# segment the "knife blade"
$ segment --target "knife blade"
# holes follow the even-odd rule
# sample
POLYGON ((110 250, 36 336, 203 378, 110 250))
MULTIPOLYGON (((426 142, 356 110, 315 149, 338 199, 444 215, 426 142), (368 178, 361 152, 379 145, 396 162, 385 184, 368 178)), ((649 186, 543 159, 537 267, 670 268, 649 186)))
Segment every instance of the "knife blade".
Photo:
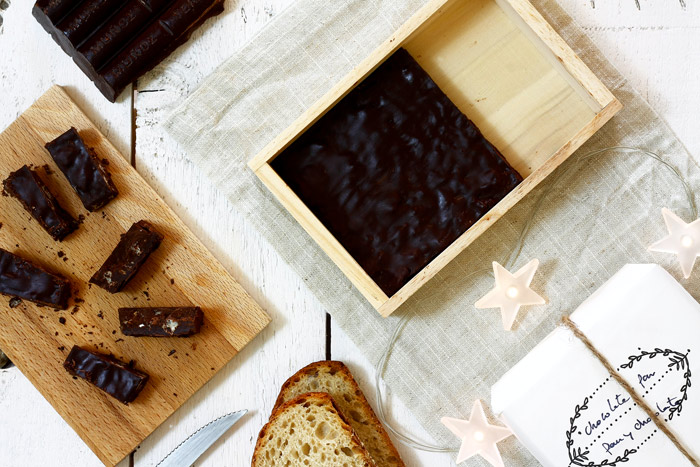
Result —
POLYGON ((194 432, 164 458, 156 467, 189 467, 238 421, 247 413, 247 409, 231 413, 216 419, 194 432))

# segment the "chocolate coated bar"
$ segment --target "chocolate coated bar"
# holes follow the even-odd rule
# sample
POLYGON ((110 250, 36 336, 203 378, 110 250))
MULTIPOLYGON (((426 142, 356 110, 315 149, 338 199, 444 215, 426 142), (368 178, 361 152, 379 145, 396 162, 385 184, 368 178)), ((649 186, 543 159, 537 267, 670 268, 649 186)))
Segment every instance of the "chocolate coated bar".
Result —
POLYGON ((163 239, 162 235, 156 231, 150 223, 142 220, 134 224, 126 233, 122 235, 119 243, 103 265, 92 277, 89 282, 97 285, 111 293, 117 293, 125 286, 147 259, 151 253, 157 249, 163 239))
POLYGON ((203 311, 198 307, 154 307, 152 308, 122 308, 118 309, 121 330, 124 335, 138 337, 187 337, 199 333, 203 320, 203 311))
POLYGON ((51 142, 47 143, 46 147, 59 168, 64 174, 80 198, 85 208, 91 211, 99 210, 117 196, 118 192, 112 181, 109 173, 106 168, 96 155, 92 148, 88 148, 75 129, 72 128, 51 142))
POLYGON ((40 178, 36 172, 25 165, 10 175, 3 183, 5 192, 19 200, 23 206, 55 240, 60 241, 78 228, 78 222, 67 213, 60 205, 57 200, 40 178))
POLYGON ((113 102, 125 87, 158 64, 180 45, 187 41, 191 33, 207 19, 223 12, 223 0, 76 0, 70 7, 56 0, 40 0, 34 5, 33 14, 44 28, 74 60, 109 100, 113 102))
POLYGON ((477 127, 455 106, 430 77, 405 50, 399 49, 274 160, 271 164, 273 168, 388 296, 396 292, 522 181, 521 177, 482 135, 477 127))
POLYGON ((0 293, 10 296, 25 299, 40 304, 62 309, 67 309, 71 291, 69 281, 59 274, 53 274, 19 256, 0 248, 0 293))
POLYGON ((111 356, 92 352, 74 345, 64 363, 64 368, 70 373, 86 380, 124 404, 134 401, 145 386, 149 378, 149 374, 133 369, 127 364, 118 360, 111 356))

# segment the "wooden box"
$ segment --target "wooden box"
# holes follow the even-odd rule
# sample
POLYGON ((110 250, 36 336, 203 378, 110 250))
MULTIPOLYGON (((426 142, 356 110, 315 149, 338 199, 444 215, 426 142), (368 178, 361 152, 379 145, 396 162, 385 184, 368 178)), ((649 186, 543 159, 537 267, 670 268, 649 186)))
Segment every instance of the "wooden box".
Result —
POLYGON ((620 103, 527 0, 436 0, 429 3, 406 22, 396 32, 249 162, 249 166, 270 190, 383 317, 388 316, 548 175, 622 108, 620 103), (525 180, 393 295, 388 297, 272 168, 270 162, 330 109, 399 47, 405 48, 428 73, 443 91, 479 128, 487 139, 499 149, 508 161, 525 180))

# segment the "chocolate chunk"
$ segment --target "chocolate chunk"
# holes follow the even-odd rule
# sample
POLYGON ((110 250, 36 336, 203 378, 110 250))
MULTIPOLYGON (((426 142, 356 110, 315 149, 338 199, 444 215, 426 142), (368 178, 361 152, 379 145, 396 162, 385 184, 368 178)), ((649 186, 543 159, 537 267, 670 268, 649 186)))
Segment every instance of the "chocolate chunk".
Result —
POLYGON ((156 231, 150 223, 142 220, 134 224, 126 233, 122 235, 119 243, 103 265, 92 277, 89 281, 112 293, 118 293, 136 273, 151 253, 157 249, 163 239, 162 235, 156 231))
POLYGON ((138 337, 185 337, 199 333, 203 320, 203 311, 198 307, 153 307, 151 308, 122 308, 118 309, 121 330, 124 335, 138 337))
POLYGON ((154 67, 188 39, 193 31, 209 18, 223 12, 223 0, 85 0, 78 2, 58 2, 54 0, 40 0, 34 6, 33 13, 37 20, 110 101, 114 102, 123 89, 140 76, 154 67))
POLYGON ((4 188, 5 192, 19 200, 25 208, 55 240, 60 241, 77 229, 79 223, 62 208, 55 197, 40 178, 37 172, 25 166, 13 173, 4 181, 4 188))
POLYGON ((54 140, 46 144, 46 148, 56 163, 78 195, 86 209, 93 211, 99 210, 117 196, 118 192, 106 167, 102 164, 92 148, 87 147, 75 128, 72 128, 54 140))
POLYGON ((522 181, 522 177, 512 168, 495 147, 484 138, 478 129, 449 99, 406 51, 399 49, 274 160, 270 163, 274 169, 387 295, 391 296, 444 250, 522 181))
POLYGON ((125 404, 134 401, 145 386, 149 378, 148 374, 134 369, 128 364, 118 360, 111 356, 92 352, 74 345, 64 363, 64 367, 70 374, 81 377, 121 402, 125 404))
POLYGON ((67 308, 71 293, 70 282, 61 275, 51 273, 19 256, 13 254, 0 248, 0 293, 11 296, 10 307, 17 306, 17 297, 31 301, 41 305, 45 305, 63 309, 67 308))

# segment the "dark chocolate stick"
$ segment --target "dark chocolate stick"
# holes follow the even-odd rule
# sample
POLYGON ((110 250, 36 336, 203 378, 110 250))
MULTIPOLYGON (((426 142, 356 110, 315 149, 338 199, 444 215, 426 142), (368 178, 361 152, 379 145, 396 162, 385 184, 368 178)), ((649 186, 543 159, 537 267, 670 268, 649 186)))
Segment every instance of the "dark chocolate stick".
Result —
POLYGON ((98 70, 112 57, 117 53, 140 31, 147 25, 162 8, 169 4, 173 0, 131 0, 88 39, 79 47, 76 57, 81 68, 89 66, 93 71, 98 70))
POLYGON ((198 307, 155 307, 151 308, 119 308, 120 329, 124 335, 136 337, 185 337, 199 333, 203 320, 203 311, 198 307))
POLYGON ((111 356, 92 352, 74 345, 64 363, 64 367, 69 373, 84 379, 126 405, 133 402, 146 385, 150 375, 133 368, 129 365, 111 356))
POLYGON ((61 309, 67 309, 71 291, 69 281, 59 274, 53 274, 19 256, 0 248, 0 293, 8 296, 22 298, 36 303, 61 309))
POLYGON ((128 283, 147 259, 151 253, 157 249, 163 239, 162 235, 156 231, 150 223, 142 220, 134 224, 126 233, 122 235, 119 243, 100 269, 93 275, 89 282, 95 284, 111 293, 117 293, 128 283))
POLYGON ((56 26, 58 30, 62 32, 66 39, 75 47, 85 40, 112 14, 118 11, 126 2, 126 0, 85 0, 56 26))
POLYGON ((55 240, 60 241, 78 228, 78 222, 67 213, 60 205, 55 197, 39 177, 37 173, 26 165, 12 173, 3 183, 5 192, 19 200, 23 206, 55 240))
POLYGON ((104 81, 102 92, 113 102, 124 88, 159 63, 180 45, 186 41, 193 30, 205 20, 222 12, 223 8, 223 1, 201 0, 177 0, 174 5, 167 9, 159 19, 152 24, 99 72, 104 81))
POLYGON ((54 140, 46 144, 47 149, 58 166, 77 193, 86 209, 93 211, 99 210, 117 196, 118 192, 104 164, 100 161, 92 148, 88 148, 75 129, 72 128, 54 140))

